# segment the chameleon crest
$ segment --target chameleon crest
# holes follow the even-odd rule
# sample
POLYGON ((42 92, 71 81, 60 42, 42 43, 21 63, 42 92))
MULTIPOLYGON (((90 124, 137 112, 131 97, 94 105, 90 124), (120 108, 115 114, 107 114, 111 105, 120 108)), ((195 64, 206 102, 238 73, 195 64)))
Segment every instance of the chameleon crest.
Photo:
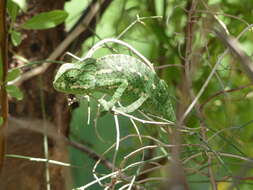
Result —
POLYGON ((67 63, 62 65, 59 69, 55 77, 53 84, 55 89, 61 92, 78 95, 83 95, 90 94, 94 92, 101 92, 111 96, 111 100, 107 101, 103 99, 98 100, 105 110, 109 110, 119 102, 122 106, 117 108, 117 109, 127 113, 132 112, 139 109, 146 113, 148 113, 163 117, 171 120, 175 120, 174 112, 169 97, 167 84, 157 76, 157 75, 153 70, 136 58, 128 55, 118 54, 111 54, 98 59, 88 58, 82 62, 74 63, 67 63))

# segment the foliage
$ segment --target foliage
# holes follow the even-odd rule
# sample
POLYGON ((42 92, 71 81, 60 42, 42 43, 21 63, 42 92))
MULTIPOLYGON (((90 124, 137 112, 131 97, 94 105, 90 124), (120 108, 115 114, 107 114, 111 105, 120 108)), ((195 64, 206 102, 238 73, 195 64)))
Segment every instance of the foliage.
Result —
MULTIPOLYGON (((8 0, 7 3, 7 8, 8 14, 11 18, 11 22, 9 30, 11 41, 14 46, 19 46, 22 41, 22 33, 19 31, 22 29, 30 29, 37 30, 53 28, 64 22, 68 16, 67 12, 63 10, 55 10, 38 14, 34 16, 23 24, 19 26, 17 26, 14 24, 18 15, 21 10, 26 12, 26 1, 24 0, 8 0)), ((15 98, 19 100, 23 99, 23 95, 20 89, 16 86, 12 85, 8 85, 7 87, 7 91, 10 96, 15 98)), ((12 69, 8 72, 7 81, 5 82, 9 82, 11 83, 21 75, 21 71, 18 69, 12 69)))
POLYGON ((17 86, 13 85, 7 85, 6 88, 7 91, 10 96, 16 98, 18 100, 22 100, 23 99, 23 95, 21 91, 17 86))
MULTIPOLYGON (((253 110, 251 109, 252 103, 251 93, 252 89, 246 76, 241 72, 239 63, 231 54, 227 54, 222 60, 204 92, 197 103, 201 106, 202 118, 207 128, 206 139, 201 136, 201 123, 196 111, 193 110, 186 120, 186 125, 195 130, 182 134, 184 135, 182 143, 199 144, 209 147, 207 150, 200 148, 188 146, 183 151, 181 156, 185 163, 184 167, 191 168, 197 172, 186 171, 191 188, 198 189, 206 189, 211 188, 210 177, 201 174, 208 173, 208 167, 212 168, 216 180, 229 180, 227 184, 231 185, 231 177, 239 174, 245 164, 244 160, 236 159, 233 154, 242 159, 252 157, 251 144, 252 125, 251 118, 253 110), (208 166, 207 160, 211 157, 212 162, 212 166, 208 166), (229 154, 225 157, 218 154, 224 153, 229 154), (196 156, 190 160, 186 159, 196 156), (218 155, 214 155, 216 151, 218 155)), ((171 96, 177 97, 175 105, 192 103, 190 102, 184 102, 177 86, 182 82, 182 69, 181 65, 184 63, 186 38, 185 33, 185 28, 187 24, 187 13, 185 9, 187 1, 174 1, 169 3, 166 1, 150 1, 147 5, 144 1, 120 0, 116 0, 109 8, 96 28, 96 36, 86 41, 83 50, 84 55, 95 41, 108 37, 115 37, 137 19, 136 15, 149 17, 150 16, 163 16, 163 19, 148 19, 144 21, 137 22, 121 39, 129 43, 137 49, 157 66, 170 64, 170 67, 156 71, 169 83, 171 96)), ((215 36, 211 29, 217 24, 213 16, 217 16, 217 20, 224 24, 227 28, 230 34, 237 36, 240 32, 252 22, 252 17, 250 17, 245 9, 241 7, 239 1, 211 1, 207 4, 200 1, 196 9, 193 30, 193 37, 190 57, 192 61, 192 65, 191 76, 193 93, 196 95, 206 81, 219 57, 225 51, 224 46, 215 36), (240 16, 235 15, 236 11, 240 11, 240 16)), ((248 55, 252 55, 252 43, 250 43, 251 35, 249 29, 240 40, 241 45, 248 55)), ((104 128, 114 125, 113 119, 110 123, 100 122, 105 123, 105 127, 99 127, 101 134, 112 133, 112 131, 104 128)), ((136 149, 137 142, 130 140, 129 144, 134 143, 135 147, 127 146, 121 143, 120 148, 130 152, 136 149)), ((93 136, 88 137, 84 137, 85 140, 97 146, 97 141, 93 136)), ((105 49, 95 53, 97 57, 110 53, 110 50, 105 49)), ((128 126, 120 122, 120 126, 121 130, 129 130, 129 134, 133 132, 128 126)), ((118 46, 111 45, 121 53, 129 53, 128 50, 123 49, 118 46)), ((239 187, 242 189, 251 189, 250 185, 244 184, 244 179, 239 187)), ((72 126, 72 131, 76 134, 78 120, 72 126)), ((117 155, 121 158, 127 154, 125 153, 117 155)), ((226 189, 223 187, 217 182, 219 189, 226 189)), ((84 184, 83 178, 77 185, 84 184)), ((249 177, 252 172, 247 170, 249 177)), ((86 115, 87 111, 80 115, 86 115)), ((84 124, 78 124, 81 128, 84 124)), ((144 132, 141 127, 141 133, 146 133, 144 132)), ((248 4, 248 8, 253 6, 248 4)), ((95 148, 99 153, 99 148, 95 148)), ((81 129, 85 132, 87 129, 81 129)))
POLYGON ((30 19, 25 22, 21 27, 25 29, 36 29, 34 30, 42 29, 46 29, 55 27, 60 24, 66 19, 68 15, 65 11, 59 10, 55 10, 53 11, 47 12, 36 15, 30 19))
POLYGON ((14 80, 19 76, 20 76, 21 73, 20 69, 13 69, 9 71, 8 74, 7 78, 7 82, 14 80))

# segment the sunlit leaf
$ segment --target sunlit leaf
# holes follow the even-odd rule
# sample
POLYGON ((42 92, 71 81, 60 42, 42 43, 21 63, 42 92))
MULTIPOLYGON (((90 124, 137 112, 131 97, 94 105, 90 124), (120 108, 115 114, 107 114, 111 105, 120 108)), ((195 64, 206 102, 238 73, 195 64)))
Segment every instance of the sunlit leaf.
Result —
POLYGON ((12 31, 11 34, 11 40, 13 45, 16 46, 20 45, 21 41, 22 41, 21 36, 22 36, 20 32, 14 31, 12 31))
POLYGON ((10 96, 16 98, 18 100, 22 100, 23 98, 23 94, 20 89, 16 86, 12 85, 7 85, 6 88, 7 91, 10 96))
POLYGON ((25 11, 26 9, 26 0, 10 0, 17 5, 21 10, 25 11))
POLYGON ((15 21, 16 19, 16 17, 18 13, 19 8, 18 5, 11 0, 8 0, 7 3, 7 10, 10 17, 12 21, 15 21))
POLYGON ((68 16, 67 12, 66 12, 62 10, 55 10, 53 11, 41 13, 37 15, 36 15, 27 21, 21 26, 25 29, 37 29, 35 30, 42 29, 47 29, 52 28, 64 22, 65 20, 68 16))
POLYGON ((0 127, 3 123, 3 117, 0 117, 0 127))
POLYGON ((21 73, 20 69, 13 69, 9 71, 7 77, 7 82, 11 81, 15 79, 19 76, 20 76, 21 73))

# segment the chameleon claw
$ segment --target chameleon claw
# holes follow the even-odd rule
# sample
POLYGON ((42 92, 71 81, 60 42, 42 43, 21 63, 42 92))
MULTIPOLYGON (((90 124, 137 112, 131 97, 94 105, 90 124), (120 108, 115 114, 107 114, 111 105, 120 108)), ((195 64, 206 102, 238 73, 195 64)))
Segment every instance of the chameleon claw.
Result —
POLYGON ((107 101, 103 99, 99 99, 98 101, 103 107, 105 111, 108 111, 113 107, 111 106, 110 105, 107 101))

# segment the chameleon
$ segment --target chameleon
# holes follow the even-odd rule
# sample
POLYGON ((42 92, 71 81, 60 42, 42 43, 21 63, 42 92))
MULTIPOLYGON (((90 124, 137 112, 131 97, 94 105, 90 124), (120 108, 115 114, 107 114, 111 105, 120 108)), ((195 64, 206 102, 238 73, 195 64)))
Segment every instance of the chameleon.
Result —
POLYGON ((66 63, 61 65, 55 76, 53 83, 54 88, 58 91, 69 94, 73 94, 79 96, 89 95, 95 92, 101 92, 109 96, 111 100, 106 100, 101 97, 98 101, 107 112, 113 108, 126 113, 130 113, 139 109, 145 113, 156 115, 175 122, 175 116, 172 104, 170 99, 168 87, 165 81, 159 78, 155 71, 138 59, 130 55, 118 54, 110 54, 97 59, 93 58, 89 58, 75 63, 66 63), (116 106, 120 101, 120 106, 116 107, 116 106))

